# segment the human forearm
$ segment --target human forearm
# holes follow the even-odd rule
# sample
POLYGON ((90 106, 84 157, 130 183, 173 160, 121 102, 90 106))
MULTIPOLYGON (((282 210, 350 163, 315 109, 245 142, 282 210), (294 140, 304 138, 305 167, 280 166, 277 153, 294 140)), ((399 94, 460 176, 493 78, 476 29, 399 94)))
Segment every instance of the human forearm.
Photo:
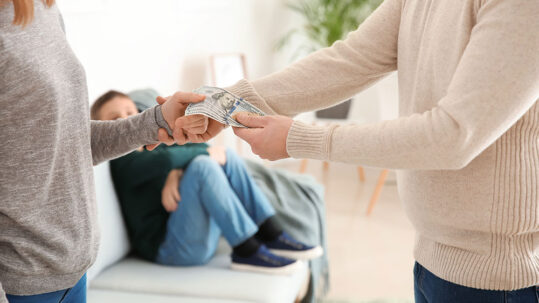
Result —
POLYGON ((528 1, 512 2, 495 0, 482 7, 470 39, 445 95, 437 102, 437 106, 427 111, 399 119, 366 126, 334 126, 326 128, 294 123, 288 136, 287 149, 291 156, 341 161, 393 168, 434 169, 455 169, 463 167, 499 138, 532 108, 531 118, 537 110, 535 105, 539 96, 539 61, 536 56, 539 38, 537 31, 531 30, 539 25, 535 13, 538 4, 528 1))
POLYGON ((315 126, 296 121, 291 127, 287 140, 287 149, 289 156, 297 158, 308 158, 350 163, 395 169, 458 169, 464 167, 479 153, 486 147, 477 142, 466 140, 471 136, 480 136, 476 130, 470 130, 462 129, 446 112, 438 108, 427 112, 397 119, 369 125, 345 125, 315 126))
POLYGON ((350 34, 346 40, 337 42, 331 47, 316 52, 281 71, 251 82, 242 81, 227 89, 242 97, 269 114, 276 114, 292 116, 301 112, 327 107, 352 96, 396 69, 397 63, 397 46, 401 7, 401 0, 386 0, 358 29, 350 34))
POLYGON ((141 146, 149 144, 157 143, 157 135, 159 127, 163 127, 162 113, 159 106, 149 109, 138 115, 123 119, 112 121, 91 121, 91 138, 92 156, 94 165, 98 164, 102 162, 125 154, 141 146))

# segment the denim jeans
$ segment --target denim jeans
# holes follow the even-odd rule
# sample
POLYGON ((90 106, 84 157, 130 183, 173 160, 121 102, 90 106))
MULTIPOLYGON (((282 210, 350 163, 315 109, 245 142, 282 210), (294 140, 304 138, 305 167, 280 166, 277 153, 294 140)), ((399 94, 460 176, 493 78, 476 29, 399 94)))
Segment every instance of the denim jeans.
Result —
POLYGON ((416 262, 414 269, 414 279, 415 303, 508 303, 539 303, 539 288, 535 286, 512 291, 494 291, 471 288, 455 284, 444 280, 436 276, 416 262))
POLYGON ((25 296, 13 295, 7 294, 7 298, 9 303, 86 303, 86 274, 84 274, 80 280, 71 288, 66 289, 42 294, 25 296))
POLYGON ((242 159, 232 151, 226 150, 226 163, 223 167, 206 155, 197 156, 186 168, 179 187, 181 198, 177 210, 171 213, 167 223, 167 231, 164 239, 159 248, 155 262, 166 265, 199 265, 207 263, 214 255, 221 233, 231 246, 236 246, 255 234, 258 230, 258 225, 268 218, 274 215, 275 211, 249 174, 242 159))

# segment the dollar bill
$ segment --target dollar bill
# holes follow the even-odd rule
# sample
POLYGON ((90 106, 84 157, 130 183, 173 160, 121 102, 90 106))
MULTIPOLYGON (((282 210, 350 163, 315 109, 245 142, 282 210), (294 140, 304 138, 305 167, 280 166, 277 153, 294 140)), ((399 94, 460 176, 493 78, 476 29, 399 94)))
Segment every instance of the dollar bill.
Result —
POLYGON ((234 114, 241 112, 247 112, 261 116, 265 116, 266 114, 244 99, 237 96, 221 88, 208 86, 203 86, 193 91, 196 93, 205 95, 206 99, 202 102, 190 104, 185 111, 185 116, 200 114, 215 120, 223 124, 235 127, 241 127, 245 128, 246 126, 238 122, 233 118, 234 114))

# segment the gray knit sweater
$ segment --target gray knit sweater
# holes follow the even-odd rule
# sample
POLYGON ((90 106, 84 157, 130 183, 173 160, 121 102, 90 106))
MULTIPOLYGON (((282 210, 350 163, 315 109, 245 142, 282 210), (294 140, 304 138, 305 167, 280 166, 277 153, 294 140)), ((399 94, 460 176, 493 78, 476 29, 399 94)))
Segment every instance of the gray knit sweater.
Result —
POLYGON ((13 7, 9 3, 0 8, 0 200, 0 302, 5 302, 4 289, 8 294, 25 295, 49 292, 71 287, 78 281, 95 259, 99 238, 96 223, 96 208, 92 165, 126 153, 142 145, 156 142, 158 125, 162 125, 162 115, 159 107, 155 107, 128 119, 111 122, 90 121, 88 96, 84 70, 67 43, 60 15, 56 6, 46 9, 41 1, 35 0, 35 20, 25 28, 12 25, 13 7))

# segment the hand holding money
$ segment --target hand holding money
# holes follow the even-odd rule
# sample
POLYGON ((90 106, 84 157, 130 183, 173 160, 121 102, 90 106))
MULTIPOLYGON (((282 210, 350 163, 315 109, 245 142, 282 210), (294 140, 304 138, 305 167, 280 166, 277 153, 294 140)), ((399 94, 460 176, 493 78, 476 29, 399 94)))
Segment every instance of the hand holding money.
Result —
POLYGON ((191 123, 190 118, 198 116, 192 115, 182 117, 176 120, 174 131, 174 138, 177 144, 182 145, 189 142, 194 143, 201 143, 206 142, 221 132, 225 127, 225 125, 213 119, 207 118, 206 116, 202 116, 207 120, 207 126, 205 132, 201 133, 194 133, 186 130, 190 128, 191 123))
POLYGON ((189 104, 185 112, 185 116, 198 115, 203 115, 212 119, 224 125, 229 125, 235 127, 240 127, 242 128, 247 127, 237 121, 232 117, 237 113, 242 112, 247 112, 259 116, 265 116, 266 114, 244 99, 237 96, 221 88, 208 86, 204 86, 195 90, 194 93, 206 96, 205 100, 201 102, 189 104))
MULTIPOLYGON (((190 103, 201 102, 206 97, 203 95, 198 95, 193 93, 183 92, 179 91, 172 95, 167 97, 158 96, 156 99, 157 103, 161 106, 161 110, 163 117, 168 125, 169 129, 173 129, 178 119, 184 118, 183 123, 190 125, 189 131, 193 133, 200 134, 206 132, 208 118, 201 116, 191 116, 184 119, 185 110, 190 103)), ((161 142, 169 145, 173 144, 175 140, 178 141, 178 138, 174 137, 170 137, 168 131, 161 127, 158 131, 158 139, 159 143, 148 145, 145 147, 149 150, 154 150, 161 142)))
POLYGON ((206 142, 218 134, 224 128, 229 125, 235 127, 243 128, 247 126, 237 122, 234 118, 234 115, 239 112, 247 112, 259 116, 263 116, 266 114, 254 106, 247 101, 221 88, 208 86, 204 86, 194 91, 195 93, 207 96, 203 102, 190 104, 186 109, 185 116, 176 120, 174 127, 174 138, 179 145, 189 142, 196 143, 206 142), (202 116, 207 117, 207 128, 205 132, 201 133, 196 133, 189 130, 193 124, 192 119, 198 116, 202 116))
POLYGON ((288 134, 293 122, 292 118, 281 116, 259 116, 255 114, 241 112, 235 116, 237 122, 245 126, 247 128, 234 127, 234 133, 245 141, 250 144, 252 151, 263 159, 276 160, 290 157, 289 156, 286 145, 288 134))

